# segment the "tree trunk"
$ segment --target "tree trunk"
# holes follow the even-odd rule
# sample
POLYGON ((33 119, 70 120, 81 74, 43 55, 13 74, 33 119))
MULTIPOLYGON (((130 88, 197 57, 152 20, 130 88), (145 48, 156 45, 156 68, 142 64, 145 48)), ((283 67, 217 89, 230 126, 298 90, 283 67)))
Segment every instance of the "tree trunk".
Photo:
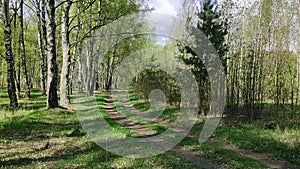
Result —
POLYGON ((83 92, 83 85, 84 81, 83 76, 82 59, 82 49, 81 45, 83 44, 79 44, 78 51, 78 59, 77 57, 78 61, 77 59, 78 67, 78 77, 77 82, 78 86, 78 90, 80 93, 83 92))
MULTIPOLYGON (((76 47, 75 52, 77 49, 78 54, 77 58, 78 74, 76 84, 77 82, 78 92, 81 93, 83 92, 83 84, 84 82, 83 77, 82 60, 82 43, 80 42, 76 47)), ((76 41, 80 40, 79 39, 79 36, 82 30, 81 16, 80 13, 81 13, 80 8, 80 3, 77 3, 77 16, 78 14, 77 22, 77 26, 76 41)))
MULTIPOLYGON (((94 46, 94 39, 95 38, 91 37, 91 33, 90 31, 89 35, 91 38, 89 39, 88 46, 89 47, 87 52, 86 69, 86 83, 85 87, 86 91, 86 94, 89 98, 89 96, 93 96, 92 89, 91 90, 91 85, 93 70, 93 64, 94 60, 93 56, 94 50, 93 52, 94 46)), ((89 16, 89 24, 88 22, 89 27, 92 27, 92 18, 93 12, 92 7, 90 7, 89 16)), ((91 2, 91 0, 90 0, 90 4, 91 2)))
POLYGON ((43 38, 43 26, 40 5, 39 0, 36 0, 36 5, 37 3, 38 8, 36 12, 37 12, 38 22, 38 41, 40 57, 40 85, 41 91, 43 96, 46 96, 46 78, 45 73, 46 75, 45 60, 46 56, 45 51, 45 46, 43 38))
MULTIPOLYGON (((78 48, 78 56, 77 60, 78 70, 78 75, 77 82, 78 88, 78 92, 82 93, 83 91, 83 86, 84 82, 83 77, 82 58, 82 44, 80 43, 75 47, 78 48)), ((77 13, 78 17, 77 24, 78 28, 77 29, 77 36, 76 41, 78 41, 80 32, 82 31, 82 27, 80 12, 80 6, 78 2, 77 9, 77 13)))
MULTIPOLYGON (((4 86, 5 76, 4 78, 4 73, 5 72, 1 71, 1 88, 5 87, 4 86)), ((6 69, 4 67, 4 63, 5 62, 1 61, 1 70, 2 70, 6 69)))
MULTIPOLYGON (((31 76, 29 84, 31 89, 33 88, 34 80, 35 68, 36 60, 34 59, 32 60, 30 60, 31 65, 30 66, 30 78, 31 76)), ((37 84, 39 84, 39 81, 37 81, 37 84)))
POLYGON ((54 108, 58 107, 57 86, 57 75, 58 69, 57 62, 56 57, 57 59, 56 52, 56 34, 55 13, 55 0, 50 0, 48 1, 47 2, 47 14, 48 18, 47 23, 47 57, 48 61, 47 82, 47 108, 54 108))
POLYGON ((71 59, 70 51, 69 32, 69 13, 71 5, 71 1, 69 0, 64 3, 62 21, 62 44, 63 58, 63 62, 60 83, 60 105, 65 106, 69 104, 70 102, 70 95, 69 91, 70 85, 70 76, 69 78, 70 73, 71 59))
MULTIPOLYGON (((91 91, 91 95, 94 95, 95 86, 97 82, 98 71, 99 67, 99 55, 96 55, 96 57, 94 61, 93 70, 91 81, 90 89, 91 91)), ((101 24, 100 23, 101 17, 101 0, 98 0, 98 18, 96 24, 97 25, 101 24)), ((100 45, 97 50, 99 50, 96 52, 100 52, 98 51, 101 50, 101 43, 97 45, 100 45)))
MULTIPOLYGON (((298 47, 297 56, 298 54, 297 61, 297 81, 298 89, 296 98, 296 102, 297 106, 300 100, 300 95, 299 97, 300 91, 300 38, 298 38, 297 44, 298 42, 298 47)), ((297 22, 298 24, 298 37, 300 37, 300 3, 298 0, 298 12, 297 10, 298 18, 297 22)))
POLYGON ((42 34, 43 34, 42 38, 44 43, 44 51, 45 55, 44 62, 44 70, 45 74, 44 75, 46 90, 46 96, 47 94, 47 73, 48 67, 47 50, 48 52, 47 47, 48 47, 47 34, 47 28, 46 15, 47 5, 45 0, 41 0, 41 6, 42 4, 41 9, 42 10, 41 13, 42 29, 42 34))
POLYGON ((5 39, 6 56, 7 66, 7 77, 8 89, 8 93, 10 101, 10 106, 14 108, 18 107, 18 102, 16 94, 16 89, 14 79, 14 58, 12 50, 12 46, 11 29, 11 25, 9 11, 9 0, 3 0, 3 10, 4 14, 5 30, 4 29, 5 39))
MULTIPOLYGON (((21 89, 20 85, 21 87, 20 83, 21 85, 21 79, 20 81, 21 77, 21 66, 20 59, 16 65, 17 65, 17 70, 14 70, 14 77, 16 89, 16 92, 17 100, 20 100, 20 95, 21 89)), ((19 50, 20 52, 20 49, 19 50)))
POLYGON ((94 61, 93 56, 93 52, 94 44, 93 39, 92 37, 89 41, 89 47, 87 57, 86 74, 87 74, 86 77, 86 88, 85 86, 87 96, 90 97, 88 96, 93 96, 92 90, 91 87, 92 78, 93 70, 93 63, 94 61))
MULTIPOLYGON (((41 12, 42 29, 43 38, 42 38, 44 41, 44 45, 45 49, 43 50, 47 51, 48 42, 47 41, 47 28, 46 24, 47 26, 46 19, 46 11, 47 9, 45 0, 41 0, 42 5, 41 8, 42 11, 41 12)), ((46 68, 44 69, 47 70, 47 63, 45 63, 46 68)), ((44 60, 47 62, 47 59, 44 60)))
POLYGON ((20 11, 19 15, 20 29, 20 33, 19 42, 21 49, 21 53, 20 58, 21 56, 21 62, 23 70, 24 82, 24 90, 25 96, 26 98, 30 98, 30 93, 29 80, 27 68, 26 64, 26 52, 24 38, 24 30, 23 13, 23 7, 24 1, 22 0, 20 0, 20 11))
MULTIPOLYGON (((20 42, 17 46, 17 44, 12 47, 13 49, 12 53, 16 54, 15 55, 14 58, 18 60, 14 60, 15 65, 14 63, 15 68, 14 73, 14 79, 16 88, 16 92, 17 100, 20 100, 21 86, 21 62, 20 58, 21 52, 21 47, 20 42), (15 57, 18 56, 20 57, 15 57)), ((13 21, 13 28, 11 29, 16 30, 17 30, 17 27, 18 3, 16 0, 15 3, 12 7, 13 11, 13 17, 12 15, 13 21)), ((12 34, 12 38, 15 37, 16 37, 20 34, 16 31, 12 34)), ((13 44, 13 41, 12 42, 13 44)))

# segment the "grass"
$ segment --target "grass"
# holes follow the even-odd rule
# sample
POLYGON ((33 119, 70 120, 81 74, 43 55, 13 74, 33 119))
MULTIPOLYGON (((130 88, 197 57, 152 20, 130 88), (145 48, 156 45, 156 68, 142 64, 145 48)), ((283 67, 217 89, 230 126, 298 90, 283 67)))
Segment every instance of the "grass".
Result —
MULTIPOLYGON (((211 145, 206 143, 202 144, 198 144, 198 140, 188 137, 187 137, 179 144, 182 145, 185 149, 193 151, 196 154, 206 158, 220 165, 225 168, 268 168, 267 166, 254 160, 244 157, 243 157, 236 153, 217 146, 211 145)), ((138 100, 136 94, 132 93, 128 95, 128 98, 133 106, 137 109, 141 111, 146 111, 150 108, 150 104, 148 101, 142 100, 138 100)), ((173 106, 168 105, 167 108, 159 118, 164 120, 175 121, 179 112, 179 109, 173 106)), ((199 132, 202 127, 203 123, 204 122, 200 123, 194 127, 192 132, 199 132), (198 128, 200 124, 201 128, 198 128)))
POLYGON ((300 129, 286 129, 282 130, 278 129, 264 129, 264 125, 260 123, 244 124, 237 127, 224 125, 224 126, 218 128, 215 133, 215 138, 235 145, 241 148, 269 155, 274 158, 288 161, 293 164, 300 165, 300 129))
MULTIPOLYGON (((77 119, 76 112, 71 109, 64 109, 60 108, 51 110, 45 108, 46 97, 40 96, 39 91, 32 91, 32 98, 28 100, 24 99, 20 100, 20 108, 16 110, 10 110, 7 105, 8 101, 6 93, 4 89, 0 89, 0 168, 197 168, 195 165, 172 152, 167 152, 158 156, 144 159, 134 159, 118 156, 106 151, 98 146, 88 137, 77 119), (74 135, 69 134, 73 130, 78 130, 80 134, 74 135)), ((242 148, 248 149, 259 152, 265 152, 277 158, 287 160, 294 164, 299 164, 299 129, 277 130, 271 130, 263 129, 262 124, 242 124, 239 126, 233 126, 223 123, 217 130, 213 137, 219 140, 234 144, 242 148)), ((180 144, 186 149, 191 151, 220 165, 225 168, 268 168, 265 165, 222 148, 205 143, 200 145, 197 140, 187 137, 180 144)), ((122 126, 118 123, 109 118, 107 112, 103 110, 103 105, 108 97, 107 95, 102 95, 97 97, 97 101, 101 113, 106 121, 119 132, 123 133, 129 136, 136 136, 133 132, 122 126)), ((176 119, 178 111, 174 106, 169 106, 167 110, 159 118, 171 120, 176 119)), ((139 100, 131 99, 136 107, 141 110, 147 110, 150 104, 139 100)), ((155 123, 143 123, 144 127, 153 129, 160 133, 165 129, 155 123)), ((192 130, 196 133, 200 131, 203 123, 199 123, 192 130)))
MULTIPOLYGON (((25 102, 29 104, 26 106, 22 106, 17 110, 13 111, 6 108, 5 104, 9 103, 5 97, 0 97, 0 101, 2 106, 0 121, 0 168, 150 168, 198 168, 190 162, 186 161, 179 156, 171 152, 168 152, 155 157, 143 159, 134 159, 118 156, 106 151, 95 144, 84 132, 79 123, 75 112, 71 110, 61 109, 47 110, 44 102, 46 98, 38 96, 36 92, 37 96, 29 100, 21 100, 20 103, 25 102), (74 136, 69 136, 68 133, 77 128, 82 134, 74 136), (38 102, 41 104, 34 105, 38 102)), ((109 121, 118 131, 126 133, 130 135, 129 131, 123 128, 113 121, 109 121)), ((6 94, 1 92, 1 96, 6 94)), ((101 113, 106 113, 102 111, 101 113)))
MULTIPOLYGON (((168 104, 166 105, 166 109, 159 117, 160 119, 169 121, 170 123, 174 122, 177 118, 180 111, 179 106, 176 106, 168 104)), ((133 106, 138 110, 142 111, 140 112, 144 112, 146 111, 150 108, 151 104, 147 101, 142 99, 138 99, 138 98, 137 94, 133 93, 130 93, 128 96, 128 98, 133 106)))
POLYGON ((234 152, 225 149, 220 147, 205 143, 199 144, 198 140, 191 138, 187 137, 179 144, 181 145, 186 149, 191 151, 195 153, 197 155, 199 155, 213 162, 222 166, 222 168, 229 168, 227 169, 236 168, 246 168, 257 169, 261 169, 270 168, 266 166, 266 165, 246 157, 241 156, 234 152))
MULTIPOLYGON (((216 130, 212 137, 217 140, 232 144, 244 149, 268 155, 276 159, 284 160, 296 165, 300 165, 300 125, 299 121, 287 122, 286 117, 280 117, 284 120, 279 121, 276 129, 267 129, 265 126, 267 119, 262 119, 252 122, 242 120, 222 119, 222 122, 216 130)), ((250 168, 257 168, 254 166, 263 167, 248 160, 246 160, 238 155, 223 149, 212 146, 205 143, 200 145, 195 141, 187 140, 182 143, 184 145, 189 145, 188 148, 198 152, 205 157, 216 162, 221 162, 217 159, 222 158, 228 159, 224 161, 229 162, 229 166, 241 167, 243 163, 247 163, 243 166, 253 166, 250 168), (189 142, 194 144, 189 144, 189 142)), ((148 102, 144 101, 138 100, 132 94, 128 96, 132 102, 133 106, 140 110, 144 110, 150 107, 148 102)), ((173 119, 177 117, 178 109, 173 109, 168 107, 160 118, 165 119, 173 119)), ((203 117, 200 116, 199 123, 194 126, 191 132, 192 135, 197 135, 201 131, 204 121, 203 117)), ((270 118, 274 117, 274 118, 278 117, 279 113, 273 114, 273 117, 269 112, 265 117, 270 118)), ((294 112, 293 119, 298 119, 299 115, 295 117, 295 110, 294 112)), ((286 112, 285 114, 289 115, 293 112, 286 112)))

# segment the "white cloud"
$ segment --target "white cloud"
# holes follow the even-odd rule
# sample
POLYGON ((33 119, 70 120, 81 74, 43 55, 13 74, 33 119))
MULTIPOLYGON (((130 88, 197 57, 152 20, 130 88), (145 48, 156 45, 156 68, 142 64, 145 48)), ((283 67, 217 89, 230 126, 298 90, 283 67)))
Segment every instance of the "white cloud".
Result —
MULTIPOLYGON (((157 43, 163 46, 171 39, 167 36, 170 34, 177 16, 178 16, 179 12, 182 12, 183 4, 185 0, 149 0, 149 6, 153 8, 155 8, 154 9, 153 13, 158 14, 160 15, 152 15, 152 18, 148 18, 148 22, 150 27, 156 27, 157 29, 156 31, 157 35, 157 43), (166 36, 164 36, 158 35, 162 33, 166 36), (158 30, 157 25, 160 25, 158 30)), ((189 0, 192 2, 195 0, 189 0)))
POLYGON ((183 0, 149 0, 149 2, 150 6, 155 8, 155 13, 164 14, 175 16, 177 15, 178 11, 182 6, 183 0))

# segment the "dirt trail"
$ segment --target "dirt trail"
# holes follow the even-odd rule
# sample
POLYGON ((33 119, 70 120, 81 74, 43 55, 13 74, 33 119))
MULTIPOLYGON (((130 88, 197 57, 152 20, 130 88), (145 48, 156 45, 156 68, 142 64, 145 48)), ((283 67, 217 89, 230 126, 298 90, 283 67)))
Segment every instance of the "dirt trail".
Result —
POLYGON ((219 146, 223 148, 237 153, 242 156, 250 158, 265 164, 273 168, 280 169, 299 169, 300 167, 295 165, 290 164, 289 162, 281 160, 275 160, 264 154, 254 152, 242 149, 234 145, 227 144, 223 142, 215 140, 208 140, 207 143, 219 146))
MULTIPOLYGON (((265 164, 270 167, 278 169, 298 169, 299 167, 290 163, 286 161, 280 160, 276 160, 264 154, 254 152, 239 148, 236 146, 219 141, 215 140, 208 140, 207 143, 224 148, 224 149, 232 151, 237 153, 242 156, 252 159, 265 164)), ((122 125, 130 129, 140 136, 145 136, 145 137, 154 135, 153 131, 146 129, 140 128, 142 127, 136 124, 125 117, 116 112, 112 104, 112 99, 108 99, 108 101, 105 107, 106 111, 110 114, 111 118, 114 119, 122 125)), ((186 159, 194 163, 198 166, 204 168, 222 168, 218 166, 203 158, 195 155, 192 152, 185 150, 180 146, 176 146, 171 150, 179 154, 186 159)), ((138 115, 142 115, 143 113, 133 107, 127 100, 122 97, 122 102, 124 103, 124 107, 128 108, 132 112, 138 115)), ((163 126, 167 127, 169 126, 168 122, 162 120, 156 119, 150 119, 151 121, 156 122, 163 126)), ((197 136, 190 135, 188 136, 193 138, 198 139, 197 136)))
MULTIPOLYGON (((105 109, 112 119, 113 119, 124 127, 125 127, 136 133, 139 136, 144 137, 148 137, 152 136, 156 134, 155 131, 153 131, 149 129, 143 128, 139 125, 123 116, 119 113, 115 111, 112 101, 112 99, 108 99, 107 102, 103 108, 105 109)), ((188 161, 192 162, 193 163, 198 167, 200 168, 215 169, 221 168, 221 166, 219 166, 210 162, 210 161, 206 159, 196 155, 189 151, 184 149, 182 146, 177 146, 170 150, 181 156, 188 161)), ((163 125, 164 124, 166 122, 162 121, 163 125)))
POLYGON ((104 108, 106 111, 110 116, 110 118, 114 120, 123 126, 127 128, 132 130, 134 132, 139 136, 148 137, 146 136, 151 136, 155 135, 156 132, 148 129, 143 128, 138 124, 126 118, 126 117, 115 111, 113 104, 111 99, 110 98, 104 107, 104 108))

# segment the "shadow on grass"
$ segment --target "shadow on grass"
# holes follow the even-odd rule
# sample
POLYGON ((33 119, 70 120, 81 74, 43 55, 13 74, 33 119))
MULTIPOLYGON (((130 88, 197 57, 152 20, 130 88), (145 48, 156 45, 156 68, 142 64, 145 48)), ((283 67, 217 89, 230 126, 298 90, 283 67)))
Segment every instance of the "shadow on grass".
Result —
MULTIPOLYGON (((21 110, 27 111, 30 110, 38 110, 42 109, 46 107, 46 99, 39 99, 38 101, 31 99, 30 100, 26 100, 19 102, 19 106, 16 110, 15 108, 14 111, 21 110)), ((11 109, 8 101, 6 102, 4 102, 0 103, 0 110, 5 111, 11 111, 14 109, 11 109)))
POLYGON ((247 128, 243 127, 236 128, 232 127, 222 127, 218 129, 217 129, 216 133, 217 137, 222 139, 223 140, 228 140, 235 145, 236 145, 241 148, 261 153, 270 155, 273 157, 281 159, 288 161, 293 164, 298 165, 300 166, 300 145, 294 146, 293 147, 288 145, 288 144, 267 136, 260 134, 264 132, 262 131, 264 130, 255 128, 257 129, 251 127, 247 128))
MULTIPOLYGON (((108 162, 107 158, 109 161, 113 161, 115 159, 120 157, 104 150, 94 143, 93 142, 89 142, 81 147, 72 146, 68 147, 67 147, 61 151, 62 150, 58 150, 49 156, 37 158, 33 157, 26 157, 13 159, 2 161, 0 161, 0 166, 5 167, 20 167, 33 164, 33 163, 38 162, 54 162, 60 160, 64 160, 64 162, 68 160, 74 160, 77 156, 90 155, 92 153, 96 155, 92 155, 90 159, 84 159, 87 160, 83 162, 84 166, 92 166, 95 164, 103 163, 104 162, 108 162)), ((56 167, 58 165, 54 163, 56 167)))
POLYGON ((68 122, 59 120, 62 118, 65 118, 66 114, 56 114, 52 113, 50 118, 45 115, 40 115, 41 112, 35 113, 37 112, 33 112, 26 116, 22 116, 13 118, 4 122, 2 122, 0 130, 0 137, 1 139, 10 140, 21 140, 21 141, 29 137, 33 138, 37 138, 37 137, 42 135, 46 136, 53 135, 59 137, 64 132, 66 132, 74 128, 81 128, 78 121, 76 120, 69 120, 68 122))

